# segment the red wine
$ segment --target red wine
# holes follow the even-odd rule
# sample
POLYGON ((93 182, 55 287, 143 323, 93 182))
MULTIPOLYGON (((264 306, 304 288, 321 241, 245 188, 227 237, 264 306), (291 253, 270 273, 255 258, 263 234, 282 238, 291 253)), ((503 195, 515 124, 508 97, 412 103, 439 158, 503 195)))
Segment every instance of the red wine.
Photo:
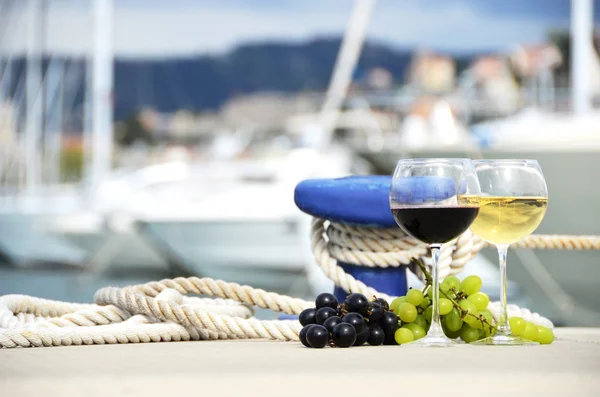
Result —
POLYGON ((393 215, 396 221, 403 231, 421 241, 430 244, 438 244, 445 243, 457 237, 467 230, 475 219, 480 208, 474 207, 421 207, 419 208, 410 208, 392 209, 393 215))

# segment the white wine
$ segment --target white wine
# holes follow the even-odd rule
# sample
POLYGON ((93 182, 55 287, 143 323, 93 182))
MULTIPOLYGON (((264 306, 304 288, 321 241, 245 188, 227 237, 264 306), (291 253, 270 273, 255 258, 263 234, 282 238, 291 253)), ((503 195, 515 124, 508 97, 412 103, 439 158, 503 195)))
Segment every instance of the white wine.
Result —
POLYGON ((457 199, 461 205, 476 205, 480 207, 478 215, 470 228, 477 236, 493 244, 511 244, 529 235, 539 226, 545 215, 548 201, 547 197, 512 197, 490 196, 462 196, 457 199))

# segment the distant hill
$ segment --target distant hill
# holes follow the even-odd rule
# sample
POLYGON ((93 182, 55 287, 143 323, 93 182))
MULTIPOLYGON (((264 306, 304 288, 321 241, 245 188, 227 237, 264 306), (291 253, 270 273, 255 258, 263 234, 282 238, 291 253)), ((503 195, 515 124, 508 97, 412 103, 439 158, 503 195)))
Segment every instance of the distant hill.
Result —
MULTIPOLYGON (((137 106, 148 105, 162 111, 172 111, 183 108, 192 109, 216 109, 232 96, 259 91, 296 92, 306 90, 323 90, 327 87, 340 44, 340 39, 321 39, 300 44, 278 43, 264 43, 241 46, 220 57, 202 56, 186 59, 151 61, 117 61, 115 70, 116 106, 116 117, 121 118, 132 112, 137 106)), ((396 51, 379 44, 367 43, 363 51, 356 73, 360 75, 361 71, 377 66, 390 70, 396 79, 401 79, 411 56, 410 51, 396 51)))
MULTIPOLYGON (((307 90, 326 90, 341 41, 339 38, 324 38, 302 43, 265 43, 242 45, 227 53, 219 56, 203 56, 181 59, 151 60, 117 60, 115 64, 115 119, 124 119, 141 106, 151 106, 162 112, 171 112, 183 108, 193 110, 216 109, 233 96, 260 91, 297 92, 307 90)), ((397 81, 403 80, 405 70, 411 58, 411 51, 397 50, 381 44, 369 42, 364 47, 355 75, 359 78, 362 72, 377 66, 388 69, 397 81)), ((72 124, 80 120, 83 94, 79 86, 85 77, 84 61, 70 61, 70 81, 72 104, 67 104, 78 116, 73 117, 72 124)), ((25 66, 24 58, 13 62, 13 91, 24 72, 25 66)))

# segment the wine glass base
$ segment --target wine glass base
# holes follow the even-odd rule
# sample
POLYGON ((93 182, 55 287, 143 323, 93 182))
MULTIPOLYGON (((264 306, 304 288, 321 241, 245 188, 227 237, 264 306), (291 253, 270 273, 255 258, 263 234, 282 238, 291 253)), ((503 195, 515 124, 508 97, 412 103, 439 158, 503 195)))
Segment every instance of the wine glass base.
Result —
POLYGON ((426 336, 413 342, 403 345, 407 347, 452 347, 458 346, 462 345, 458 342, 449 338, 444 335, 440 336, 426 336))
POLYGON ((492 336, 479 340, 469 343, 472 345, 481 345, 504 346, 528 346, 539 345, 539 343, 532 341, 526 340, 522 338, 512 335, 495 335, 497 336, 492 336))

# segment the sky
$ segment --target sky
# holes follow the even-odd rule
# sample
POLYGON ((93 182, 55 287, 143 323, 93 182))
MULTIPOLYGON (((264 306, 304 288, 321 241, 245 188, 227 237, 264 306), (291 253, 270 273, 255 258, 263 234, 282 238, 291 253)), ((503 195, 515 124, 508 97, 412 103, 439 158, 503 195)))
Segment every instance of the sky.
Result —
MULTIPOLYGON (((150 58, 194 56, 200 54, 225 52, 238 45, 251 42, 272 41, 298 42, 324 36, 340 36, 344 31, 354 3, 349 0, 115 0, 113 40, 115 55, 120 58, 150 58)), ((542 43, 551 28, 567 28, 569 24, 570 0, 377 0, 367 32, 367 39, 380 41, 401 48, 427 48, 451 52, 471 52, 483 50, 503 50, 511 48, 520 43, 542 43)), ((44 43, 51 53, 76 56, 85 54, 92 47, 92 0, 48 0, 47 32, 44 43)), ((0 0, 0 52, 5 53, 25 52, 27 40, 26 0, 0 0)), ((600 22, 600 0, 595 0, 595 21, 600 22)))

